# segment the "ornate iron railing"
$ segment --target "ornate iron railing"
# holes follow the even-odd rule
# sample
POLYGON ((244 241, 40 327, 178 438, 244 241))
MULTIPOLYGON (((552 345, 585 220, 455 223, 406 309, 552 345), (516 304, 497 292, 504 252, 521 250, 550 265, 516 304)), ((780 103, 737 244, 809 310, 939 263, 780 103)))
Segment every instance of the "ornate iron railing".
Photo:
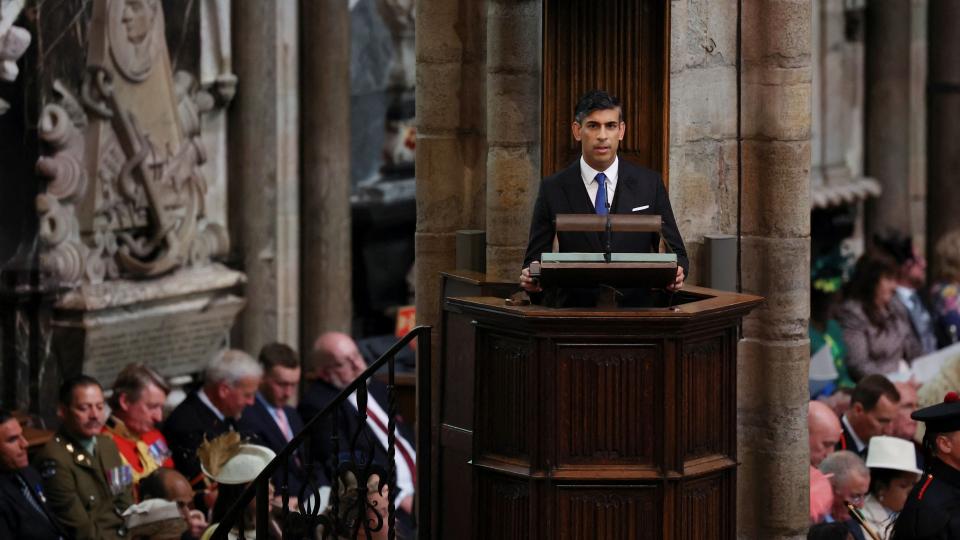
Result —
POLYGON ((234 528, 243 539, 248 507, 255 497, 255 532, 258 539, 270 539, 271 516, 270 482, 279 469, 283 479, 276 488, 282 502, 278 521, 283 539, 315 538, 317 527, 322 527, 324 540, 344 538, 372 538, 374 533, 382 534, 384 526, 389 540, 396 538, 396 509, 393 501, 396 482, 395 458, 397 402, 395 382, 395 356, 416 338, 418 353, 417 367, 418 407, 416 486, 419 502, 417 506, 418 537, 429 538, 430 464, 430 372, 431 326, 417 326, 396 343, 306 424, 243 492, 218 525, 211 540, 225 540, 234 528), (387 368, 388 457, 383 464, 374 461, 374 446, 378 444, 365 429, 368 399, 367 384, 385 364, 387 368), (291 494, 288 489, 290 463, 301 446, 308 461, 304 468, 307 477, 299 493, 291 494), (332 450, 326 463, 317 463, 310 451, 313 438, 325 428, 332 450), (379 488, 387 487, 388 492, 386 513, 369 499, 367 485, 373 474, 379 477, 379 488), (320 509, 321 487, 315 480, 317 467, 321 467, 331 482, 328 507, 320 509), (348 410, 357 416, 356 429, 340 430, 347 422, 340 416, 348 410), (356 485, 355 495, 344 500, 338 488, 340 482, 356 485), (356 391, 356 408, 340 407, 356 391), (290 496, 297 496, 297 512, 289 509, 290 496))

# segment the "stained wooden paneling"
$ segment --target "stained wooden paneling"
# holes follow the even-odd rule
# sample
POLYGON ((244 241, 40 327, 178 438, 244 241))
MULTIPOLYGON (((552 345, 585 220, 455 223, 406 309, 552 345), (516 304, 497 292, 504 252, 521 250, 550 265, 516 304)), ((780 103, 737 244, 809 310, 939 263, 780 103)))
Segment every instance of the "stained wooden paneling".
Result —
POLYGON ((473 429, 474 365, 475 347, 474 330, 470 317, 458 314, 449 313, 444 315, 446 319, 445 333, 443 333, 445 361, 442 366, 440 390, 442 397, 441 417, 439 422, 469 430, 473 429))
POLYGON ((684 482, 680 490, 677 515, 679 540, 717 540, 732 539, 735 535, 734 511, 735 491, 734 475, 733 470, 684 482))
POLYGON ((680 411, 680 443, 681 455, 684 461, 717 454, 732 457, 734 449, 730 445, 729 427, 732 423, 730 390, 736 383, 730 375, 732 371, 730 363, 735 359, 727 357, 729 349, 722 334, 712 336, 684 343, 681 348, 680 375, 680 398, 684 404, 680 411))
MULTIPOLYGON (((477 528, 478 532, 477 539, 524 539, 533 537, 531 533, 530 499, 529 488, 526 483, 486 474, 479 476, 477 528)), ((459 538, 456 534, 447 538, 459 538)))
POLYGON ((659 426, 663 402, 660 386, 662 364, 659 348, 653 345, 561 345, 558 349, 557 436, 559 464, 589 463, 594 464, 653 464, 654 440, 660 431, 659 426))
POLYGON ((529 459, 528 428, 529 408, 534 405, 528 384, 529 372, 529 358, 531 345, 528 341, 497 334, 486 334, 481 340, 477 370, 477 381, 476 392, 479 397, 476 419, 480 455, 492 454, 525 460, 529 459))
POLYGON ((661 535, 663 514, 660 504, 661 497, 656 486, 558 486, 557 499, 557 538, 564 540, 586 540, 659 539, 661 535))
POLYGON ((627 128, 620 149, 621 156, 666 175, 666 152, 668 145, 668 62, 669 2, 657 0, 544 0, 544 13, 542 132, 542 171, 545 176, 556 172, 576 159, 581 149, 570 132, 574 108, 579 97, 590 89, 604 89, 619 97, 624 105, 624 118, 627 128))

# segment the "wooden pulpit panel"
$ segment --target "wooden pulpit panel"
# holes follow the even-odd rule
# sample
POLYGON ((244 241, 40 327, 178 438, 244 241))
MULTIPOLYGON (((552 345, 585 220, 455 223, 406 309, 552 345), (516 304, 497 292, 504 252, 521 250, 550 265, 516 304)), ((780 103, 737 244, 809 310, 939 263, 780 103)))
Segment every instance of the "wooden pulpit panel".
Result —
POLYGON ((725 389, 736 385, 735 372, 735 352, 731 352, 730 338, 723 333, 684 342, 681 350, 680 377, 684 407, 681 408, 680 443, 682 462, 709 456, 735 456, 734 439, 728 428, 735 417, 735 403, 731 402, 731 396, 725 389))
POLYGON ((734 468, 725 472, 683 482, 680 488, 676 530, 678 538, 684 540, 701 540, 730 539, 735 538, 735 515, 736 485, 734 468))
POLYGON ((620 156, 663 174, 666 183, 669 115, 669 2, 662 0, 544 0, 542 134, 542 174, 549 175, 567 166, 579 156, 580 148, 570 132, 574 108, 579 97, 590 89, 604 89, 619 97, 624 105, 626 135, 620 146, 620 156))
POLYGON ((662 496, 659 487, 650 485, 644 486, 634 485, 584 486, 571 485, 557 487, 557 522, 556 538, 563 540, 618 540, 622 539, 655 540, 661 538, 663 513, 660 503, 662 496))
POLYGON ((663 414, 663 404, 661 384, 663 363, 660 350, 656 345, 635 343, 618 345, 560 344, 557 351, 558 391, 555 397, 558 415, 556 433, 558 450, 557 467, 580 464, 633 465, 656 466, 654 439, 663 435, 660 427, 663 414))
POLYGON ((477 446, 480 456, 497 456, 516 462, 529 463, 530 453, 529 438, 537 435, 530 424, 530 410, 535 404, 528 385, 531 345, 528 340, 492 333, 484 333, 478 338, 477 387, 477 446))
MULTIPOLYGON (((531 524, 530 505, 530 488, 527 482, 514 480, 492 474, 478 473, 478 499, 479 507, 484 509, 476 518, 477 533, 475 539, 526 539, 539 537, 530 527, 534 526, 539 530, 542 526, 542 516, 538 516, 535 524, 531 524)), ((454 534, 445 538, 458 538, 465 537, 454 534)))

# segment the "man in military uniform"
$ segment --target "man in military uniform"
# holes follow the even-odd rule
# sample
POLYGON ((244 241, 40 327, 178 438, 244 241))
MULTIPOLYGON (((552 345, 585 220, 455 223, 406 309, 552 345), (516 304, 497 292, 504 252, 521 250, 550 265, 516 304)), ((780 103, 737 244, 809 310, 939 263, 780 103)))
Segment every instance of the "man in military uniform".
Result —
POLYGON ((924 475, 911 492, 904 507, 895 524, 893 540, 951 540, 960 539, 960 396, 955 392, 948 392, 943 403, 918 410, 911 415, 914 419, 925 423, 924 446, 929 458, 924 475))
POLYGON ((23 540, 60 540, 65 537, 47 506, 39 475, 28 463, 27 443, 18 420, 7 411, 0 409, 0 538, 23 540))
POLYGON ((99 383, 93 378, 81 375, 64 382, 60 389, 58 415, 63 423, 56 436, 39 453, 35 462, 41 475, 50 506, 62 527, 77 540, 94 539, 115 539, 125 536, 121 514, 132 503, 131 486, 133 477, 131 469, 122 462, 117 447, 110 436, 100 434, 105 416, 103 392, 99 383))

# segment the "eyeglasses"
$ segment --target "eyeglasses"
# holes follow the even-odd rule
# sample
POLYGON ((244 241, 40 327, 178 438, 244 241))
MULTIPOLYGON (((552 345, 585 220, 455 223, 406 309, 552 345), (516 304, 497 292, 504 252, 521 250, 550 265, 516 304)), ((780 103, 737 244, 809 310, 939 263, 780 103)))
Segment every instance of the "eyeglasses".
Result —
POLYGON ((858 506, 863 504, 865 500, 866 494, 863 493, 859 494, 851 494, 846 500, 851 504, 858 506))

